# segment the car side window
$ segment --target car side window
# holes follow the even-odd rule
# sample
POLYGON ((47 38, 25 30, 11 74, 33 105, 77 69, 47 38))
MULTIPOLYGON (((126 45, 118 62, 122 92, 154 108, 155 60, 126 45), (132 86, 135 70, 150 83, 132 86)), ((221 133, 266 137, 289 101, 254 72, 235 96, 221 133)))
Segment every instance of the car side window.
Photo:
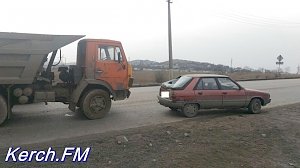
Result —
POLYGON ((220 84, 221 89, 224 90, 238 90, 240 89, 238 85, 234 83, 231 79, 227 78, 218 78, 218 80, 220 84))
POLYGON ((198 90, 217 90, 219 89, 216 81, 214 78, 201 78, 196 88, 198 90))

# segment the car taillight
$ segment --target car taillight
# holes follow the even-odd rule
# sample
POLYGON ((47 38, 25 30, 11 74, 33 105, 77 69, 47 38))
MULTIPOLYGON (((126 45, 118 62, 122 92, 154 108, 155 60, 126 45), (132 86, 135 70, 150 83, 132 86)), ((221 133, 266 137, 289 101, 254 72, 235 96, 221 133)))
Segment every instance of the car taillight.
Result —
POLYGON ((174 91, 170 90, 169 94, 170 100, 174 100, 175 99, 175 95, 174 91))

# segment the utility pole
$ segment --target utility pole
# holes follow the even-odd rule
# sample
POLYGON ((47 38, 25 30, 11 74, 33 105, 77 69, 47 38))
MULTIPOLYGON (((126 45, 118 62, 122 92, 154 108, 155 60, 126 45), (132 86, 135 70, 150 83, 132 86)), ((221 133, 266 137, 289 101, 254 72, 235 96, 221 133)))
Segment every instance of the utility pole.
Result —
POLYGON ((169 52, 169 78, 172 79, 173 79, 173 62, 172 47, 172 36, 171 21, 171 10, 170 6, 172 2, 170 1, 172 0, 167 0, 168 4, 168 36, 169 52))
POLYGON ((298 65, 297 70, 297 74, 300 74, 300 65, 298 65))
POLYGON ((231 57, 231 74, 233 72, 233 68, 232 63, 233 65, 233 59, 231 57))

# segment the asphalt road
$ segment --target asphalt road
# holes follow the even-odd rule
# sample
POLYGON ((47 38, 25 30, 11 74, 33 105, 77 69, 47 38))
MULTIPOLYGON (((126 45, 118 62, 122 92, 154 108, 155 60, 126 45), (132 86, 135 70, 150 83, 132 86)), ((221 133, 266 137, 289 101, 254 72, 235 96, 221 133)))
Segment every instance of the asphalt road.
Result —
MULTIPOLYGON (((40 104, 19 106, 13 107, 13 118, 7 122, 4 126, 0 127, 0 147, 16 146, 26 144, 36 143, 60 139, 87 135, 109 131, 118 130, 154 124, 172 122, 187 119, 177 115, 173 112, 157 103, 156 95, 158 94, 159 87, 142 87, 140 88, 131 88, 132 94, 130 98, 124 101, 113 102, 111 111, 106 117, 100 120, 88 120, 80 113, 74 113, 68 110, 67 106, 60 103, 49 103, 49 105, 40 104)), ((267 108, 282 105, 300 102, 300 79, 290 79, 288 80, 278 80, 256 81, 240 82, 241 85, 247 88, 258 89, 271 93, 272 103, 267 106, 267 108)), ((206 117, 202 115, 198 117, 206 117)))

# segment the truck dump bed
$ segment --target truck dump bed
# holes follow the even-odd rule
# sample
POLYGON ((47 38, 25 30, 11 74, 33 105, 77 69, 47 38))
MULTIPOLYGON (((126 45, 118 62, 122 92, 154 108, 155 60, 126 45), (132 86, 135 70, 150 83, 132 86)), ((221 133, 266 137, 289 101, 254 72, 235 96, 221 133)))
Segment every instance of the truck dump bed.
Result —
POLYGON ((83 37, 79 35, 57 35, 35 34, 14 33, 0 32, 0 84, 30 84, 33 82, 34 78, 41 68, 45 58, 49 53, 75 41, 83 37))

